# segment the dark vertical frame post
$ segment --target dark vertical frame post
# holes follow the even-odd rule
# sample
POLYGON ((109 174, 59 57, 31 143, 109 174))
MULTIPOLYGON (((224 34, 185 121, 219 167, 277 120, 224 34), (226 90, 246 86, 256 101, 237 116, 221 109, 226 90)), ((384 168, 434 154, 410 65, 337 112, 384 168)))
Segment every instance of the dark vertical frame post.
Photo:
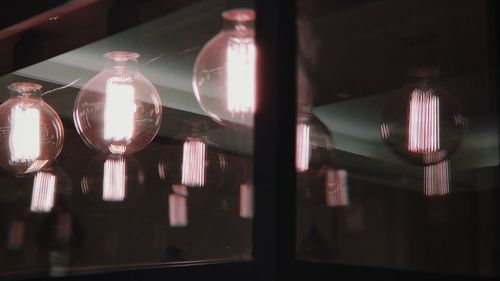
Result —
POLYGON ((257 0, 256 7, 257 16, 256 23, 256 37, 258 49, 257 72, 257 111, 255 115, 254 161, 255 209, 253 233, 253 256, 257 280, 289 280, 293 269, 295 250, 296 195, 294 162, 295 154, 296 92, 295 77, 296 37, 295 14, 295 1, 257 0))

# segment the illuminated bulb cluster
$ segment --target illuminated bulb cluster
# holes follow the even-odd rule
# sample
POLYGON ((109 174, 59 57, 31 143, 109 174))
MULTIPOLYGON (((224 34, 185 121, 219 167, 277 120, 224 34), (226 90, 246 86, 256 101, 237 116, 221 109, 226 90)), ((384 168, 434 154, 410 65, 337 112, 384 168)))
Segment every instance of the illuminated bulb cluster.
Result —
POLYGON ((437 196, 449 194, 450 190, 450 172, 449 165, 448 161, 443 161, 436 164, 430 165, 424 167, 424 194, 427 196, 437 196))

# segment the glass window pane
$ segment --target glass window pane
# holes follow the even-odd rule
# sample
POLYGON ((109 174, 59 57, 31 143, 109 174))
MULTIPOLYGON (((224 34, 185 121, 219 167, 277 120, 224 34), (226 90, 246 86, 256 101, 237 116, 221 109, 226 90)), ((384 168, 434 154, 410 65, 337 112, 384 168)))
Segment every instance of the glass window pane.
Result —
POLYGON ((48 18, 48 23, 32 29, 8 50, 2 50, 2 56, 12 60, 7 68, 22 65, 39 55, 50 58, 0 76, 0 276, 47 275, 56 276, 90 271, 95 272, 156 265, 196 264, 202 262, 231 262, 251 260, 251 230, 253 213, 252 126, 255 97, 255 50, 253 24, 256 15, 248 0, 227 5, 224 0, 200 1, 103 1, 96 7, 80 7, 74 12, 48 18), (77 25, 83 23, 90 24, 67 38, 65 25, 77 25), (76 48, 80 36, 84 42, 95 42, 76 48), (73 49, 62 54, 59 49, 73 49), (240 86, 245 92, 238 92, 240 86))
POLYGON ((492 53, 498 51, 492 46, 491 29, 491 13, 488 1, 441 1, 298 1, 298 74, 299 116, 297 128, 298 229, 296 255, 301 260, 436 273, 447 273, 488 276, 496 275, 498 203, 498 118, 492 53))

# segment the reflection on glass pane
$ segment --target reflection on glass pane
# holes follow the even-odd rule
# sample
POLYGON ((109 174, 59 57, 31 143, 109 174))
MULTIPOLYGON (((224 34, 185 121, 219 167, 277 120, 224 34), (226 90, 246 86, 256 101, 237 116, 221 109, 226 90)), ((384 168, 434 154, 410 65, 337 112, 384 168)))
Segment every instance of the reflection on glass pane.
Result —
MULTIPOLYGON (((251 259, 251 227, 253 214, 252 129, 255 94, 255 51, 253 23, 256 15, 246 1, 233 2, 230 7, 222 0, 178 2, 152 1, 163 7, 158 12, 151 8, 151 1, 139 1, 130 9, 115 6, 103 7, 110 26, 103 25, 101 32, 128 29, 103 39, 0 77, 0 123, 0 184, 0 276, 16 276, 46 274, 58 276, 88 271, 115 270, 136 266, 169 265, 204 262, 229 262, 251 259), (199 70, 195 64, 212 38, 217 38, 223 46, 204 57, 212 68, 199 70), (156 19, 140 24, 135 21, 124 23, 116 17, 126 12, 156 19), (231 111, 235 119, 215 113, 210 106, 212 102, 231 111), (193 84, 194 74, 201 70, 199 84, 209 83, 203 95, 193 84), (241 86, 245 95, 241 99, 235 93, 241 86), (227 87, 229 91, 218 91, 215 86, 227 87)), ((54 26, 59 19, 52 19, 54 26)))
POLYGON ((322 2, 298 1, 298 112, 306 109, 317 119, 334 142, 334 153, 328 151, 326 143, 319 144, 321 157, 314 157, 315 146, 304 149, 314 138, 298 118, 297 124, 297 152, 298 218, 296 254, 298 259, 340 264, 441 273, 469 274, 489 276, 496 274, 497 240, 496 234, 498 186, 498 146, 496 98, 492 88, 491 47, 488 5, 487 1, 454 1, 443 0, 434 2, 410 1, 338 1, 322 2), (303 173, 313 162, 315 173, 303 173))

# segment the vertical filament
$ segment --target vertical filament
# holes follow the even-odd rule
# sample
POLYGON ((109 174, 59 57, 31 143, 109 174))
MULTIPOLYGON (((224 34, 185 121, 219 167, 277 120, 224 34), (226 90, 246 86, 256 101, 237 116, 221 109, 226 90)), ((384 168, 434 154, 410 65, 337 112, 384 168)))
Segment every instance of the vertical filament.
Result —
POLYGON ((253 206, 254 202, 253 195, 253 185, 251 184, 245 183, 240 185, 240 217, 245 218, 252 218, 254 213, 253 206))
POLYGON ((39 172, 34 176, 33 190, 32 194, 30 211, 39 213, 50 212, 54 205, 55 194, 56 190, 56 176, 52 174, 44 172, 39 172))
POLYGON ((226 54, 226 81, 227 103, 227 109, 232 113, 253 113, 255 110, 255 81, 256 47, 252 38, 245 38, 244 40, 234 39, 229 40, 228 47, 226 54))
POLYGON ((169 222, 172 227, 182 227, 187 226, 188 222, 187 209, 187 198, 181 195, 177 194, 169 194, 169 222))
POLYGON ((439 106, 439 98, 434 95, 432 91, 424 91, 417 89, 412 92, 410 99, 409 114, 408 139, 408 150, 412 152, 422 153, 437 152, 440 148, 440 141, 439 106))
POLYGON ((132 85, 122 83, 116 78, 109 78, 106 84, 106 91, 105 96, 106 96, 104 112, 104 139, 112 141, 125 141, 129 142, 134 133, 134 117, 136 109, 135 102, 135 91, 132 85))
POLYGON ((183 148, 182 169, 182 184, 189 186, 201 187, 205 185, 205 167, 206 145, 203 141, 195 139, 189 139, 184 142, 183 148))
POLYGON ((345 206, 349 204, 348 191, 347 170, 341 170, 335 171, 332 169, 328 169, 326 173, 326 202, 327 206, 331 207, 340 206, 345 206))
POLYGON ((309 148, 310 141, 309 136, 310 138, 310 126, 302 123, 297 124, 297 129, 296 136, 297 134, 296 145, 296 170, 299 172, 303 172, 309 170, 310 147, 309 148))
POLYGON ((36 160, 40 155, 40 113, 38 109, 32 108, 23 108, 22 106, 16 105, 11 112, 10 121, 12 127, 9 138, 9 145, 11 154, 10 158, 12 162, 24 162, 36 160))
POLYGON ((425 166, 424 171, 424 194, 427 196, 441 195, 445 195, 449 193, 450 189, 449 166, 448 161, 443 161, 436 164, 432 165, 425 166))
POLYGON ((124 200, 126 196, 126 164, 124 158, 120 158, 116 159, 107 159, 104 164, 103 187, 103 191, 102 200, 110 202, 120 202, 124 200))

